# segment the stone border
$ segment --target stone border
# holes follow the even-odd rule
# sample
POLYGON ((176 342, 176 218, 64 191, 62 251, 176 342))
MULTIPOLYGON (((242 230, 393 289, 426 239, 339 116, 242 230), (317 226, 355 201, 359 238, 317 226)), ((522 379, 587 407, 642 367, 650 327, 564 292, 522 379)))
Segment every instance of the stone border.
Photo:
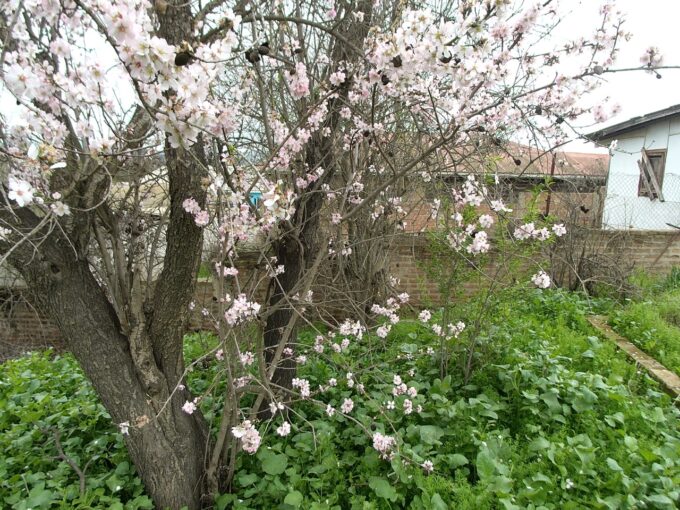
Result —
POLYGON ((626 339, 615 332, 609 325, 606 316, 593 315, 586 318, 591 324, 606 337, 613 342, 638 364, 645 368, 655 380, 659 382, 666 392, 676 399, 680 396, 680 377, 671 371, 626 339))

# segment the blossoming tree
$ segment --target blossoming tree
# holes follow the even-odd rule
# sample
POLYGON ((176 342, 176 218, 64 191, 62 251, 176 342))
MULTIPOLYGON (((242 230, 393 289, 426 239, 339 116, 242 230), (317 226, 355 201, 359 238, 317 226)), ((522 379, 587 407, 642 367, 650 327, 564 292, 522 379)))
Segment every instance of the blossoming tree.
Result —
MULTIPOLYGON (((126 438, 131 457, 158 508, 199 508, 230 483, 238 450, 254 453, 262 441, 258 423, 279 416, 291 405, 291 396, 317 399, 329 415, 353 412, 352 398, 333 406, 294 373, 296 364, 327 350, 343 352, 365 335, 366 324, 350 320, 339 327, 337 341, 321 334, 310 353, 294 352, 295 331, 315 305, 311 286, 325 261, 351 257, 352 247, 341 242, 362 214, 365 222, 401 220, 401 193, 415 182, 437 174, 442 154, 450 165, 466 159, 465 146, 488 133, 499 140, 528 127, 556 144, 568 137, 571 121, 592 105, 580 101, 614 65, 617 42, 625 35, 611 4, 606 4, 592 31, 550 48, 545 37, 562 16, 556 1, 528 2, 516 8, 510 0, 453 0, 415 11, 409 2, 359 0, 334 4, 324 2, 139 0, 12 0, 0 16, 0 73, 4 107, 0 131, 2 190, 0 213, 2 261, 20 272, 39 307, 53 320, 126 438), (198 407, 199 398, 186 389, 182 343, 206 231, 216 245, 220 313, 214 316, 221 343, 214 355, 224 364, 225 404, 217 436, 212 437, 198 407), (240 282, 236 264, 240 245, 257 237, 268 295, 264 302, 255 300, 255 286, 240 282), (258 323, 263 335, 244 348, 243 325, 258 323), (257 394, 255 407, 242 408, 243 395, 257 394), (250 197, 255 190, 263 196, 257 204, 250 197)), ((473 229, 463 225, 451 243, 472 256, 488 250, 490 218, 481 218, 473 229)), ((497 214, 505 209, 472 180, 451 199, 462 206, 488 203, 497 214)), ((371 306, 371 313, 388 318, 375 332, 384 338, 408 295, 371 306)), ((401 396, 403 413, 412 413, 417 392, 395 375, 394 396, 401 396)), ((397 439, 373 429, 374 448, 388 458, 398 446, 397 439)), ((354 374, 348 372, 346 381, 328 381, 327 389, 342 384, 364 391, 354 374)), ((660 62, 657 50, 650 50, 643 68, 655 71, 660 62)), ((533 227, 519 233, 541 238, 553 234, 533 227)), ((533 277, 539 288, 551 285, 546 273, 533 277)), ((285 419, 275 429, 280 436, 291 432, 285 419)), ((597 104, 597 116, 606 115, 605 107, 597 104)))

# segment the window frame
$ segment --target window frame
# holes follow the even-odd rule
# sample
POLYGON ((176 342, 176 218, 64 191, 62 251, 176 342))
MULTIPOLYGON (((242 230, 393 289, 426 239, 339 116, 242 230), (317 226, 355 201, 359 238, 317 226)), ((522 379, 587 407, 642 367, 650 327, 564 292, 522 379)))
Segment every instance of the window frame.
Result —
POLYGON ((661 199, 659 200, 663 202, 663 184, 665 173, 665 168, 667 156, 667 149, 642 149, 651 163, 652 158, 661 158, 660 169, 654 173, 661 192, 661 196, 655 196, 653 190, 651 197, 646 189, 643 182, 643 177, 640 173, 638 183, 638 191, 637 196, 648 198, 651 200, 661 199))

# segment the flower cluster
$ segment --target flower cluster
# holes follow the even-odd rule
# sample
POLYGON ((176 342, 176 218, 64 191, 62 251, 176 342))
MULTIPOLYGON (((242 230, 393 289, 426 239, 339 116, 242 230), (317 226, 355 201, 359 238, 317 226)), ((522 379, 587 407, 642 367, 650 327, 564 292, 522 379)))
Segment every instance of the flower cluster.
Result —
POLYGON ((394 437, 381 434, 380 432, 375 432, 373 435, 373 448, 379 452, 384 459, 391 459, 393 455, 393 450, 396 446, 396 441, 394 437))
POLYGON ((182 205, 184 210, 188 213, 192 215, 197 226, 201 227, 205 227, 210 222, 209 213, 205 210, 201 209, 201 208, 194 198, 188 198, 184 200, 182 205))
POLYGON ((242 293, 234 300, 230 308, 225 313, 225 319, 230 326, 234 326, 249 320, 257 316, 261 307, 261 305, 256 302, 252 302, 248 300, 246 295, 242 293))
POLYGON ((541 270, 530 279, 537 287, 543 289, 551 287, 551 279, 549 275, 545 272, 541 270))
POLYGON ((660 51, 658 47, 654 46, 649 46, 651 47, 647 48, 641 57, 640 60, 642 64, 650 68, 658 67, 663 64, 663 56, 660 51))
POLYGON ((294 378, 292 381, 292 387, 298 389, 302 398, 308 398, 311 394, 309 381, 307 379, 299 378, 294 378))
POLYGON ((245 420, 241 425, 232 428, 231 432, 234 437, 241 440, 243 450, 250 454, 255 454, 261 444, 261 437, 258 431, 249 420, 245 420))
MULTIPOLYGON (((537 239, 535 240, 544 241, 550 238, 551 234, 547 227, 537 228, 533 222, 530 222, 522 225, 515 229, 514 234, 515 239, 520 240, 537 239)), ((555 236, 560 237, 566 234, 566 227, 562 224, 555 224, 552 228, 552 232, 555 236)))

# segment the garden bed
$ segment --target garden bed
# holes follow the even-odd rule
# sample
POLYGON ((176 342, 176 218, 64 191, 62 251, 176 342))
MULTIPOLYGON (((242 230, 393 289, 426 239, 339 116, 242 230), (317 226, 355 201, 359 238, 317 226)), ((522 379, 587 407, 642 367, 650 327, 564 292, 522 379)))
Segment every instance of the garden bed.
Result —
MULTIPOLYGON (((293 430, 287 438, 268 433, 257 454, 240 456, 232 494, 220 495, 214 506, 219 509, 355 509, 485 509, 676 508, 680 499, 680 434, 677 411, 658 385, 609 342, 600 339, 587 321, 587 315, 603 311, 595 303, 562 291, 517 291, 508 293, 495 303, 493 320, 477 338, 479 352, 471 378, 465 382, 454 355, 446 377, 440 377, 438 359, 427 351, 437 343, 432 331, 416 320, 395 325, 386 342, 387 348, 369 350, 357 343, 356 356, 374 357, 370 372, 353 374, 360 381, 390 377, 395 371, 422 396, 422 410, 407 414, 374 404, 391 398, 392 382, 377 387, 373 400, 357 401, 350 420, 337 414, 331 418, 310 402, 299 403, 289 417, 293 430), (391 461, 381 459, 361 425, 381 413, 390 433, 399 438, 398 453, 391 461), (427 461, 433 463, 431 474, 421 466, 427 461)), ((0 394, 0 507, 11 509, 131 509, 152 507, 125 451, 122 438, 72 358, 43 351, 2 365, 0 394), (54 439, 46 430, 58 430, 65 453, 82 467, 89 461, 84 493, 80 495, 78 475, 58 455, 54 439)), ((321 361, 305 364, 300 371, 315 386, 335 376, 340 382, 325 396, 336 406, 353 392, 343 382, 346 374, 321 361)), ((194 390, 205 390, 218 366, 212 361, 192 371, 189 383, 194 390)), ((210 337, 195 335, 187 338, 186 349, 190 359, 210 337)), ((202 404, 212 409, 211 400, 220 396, 207 394, 202 404)), ((312 332, 301 334, 302 342, 313 343, 312 332)), ((453 351, 458 353, 467 340, 463 335, 453 351)), ((215 415, 206 416, 215 425, 215 415)))

